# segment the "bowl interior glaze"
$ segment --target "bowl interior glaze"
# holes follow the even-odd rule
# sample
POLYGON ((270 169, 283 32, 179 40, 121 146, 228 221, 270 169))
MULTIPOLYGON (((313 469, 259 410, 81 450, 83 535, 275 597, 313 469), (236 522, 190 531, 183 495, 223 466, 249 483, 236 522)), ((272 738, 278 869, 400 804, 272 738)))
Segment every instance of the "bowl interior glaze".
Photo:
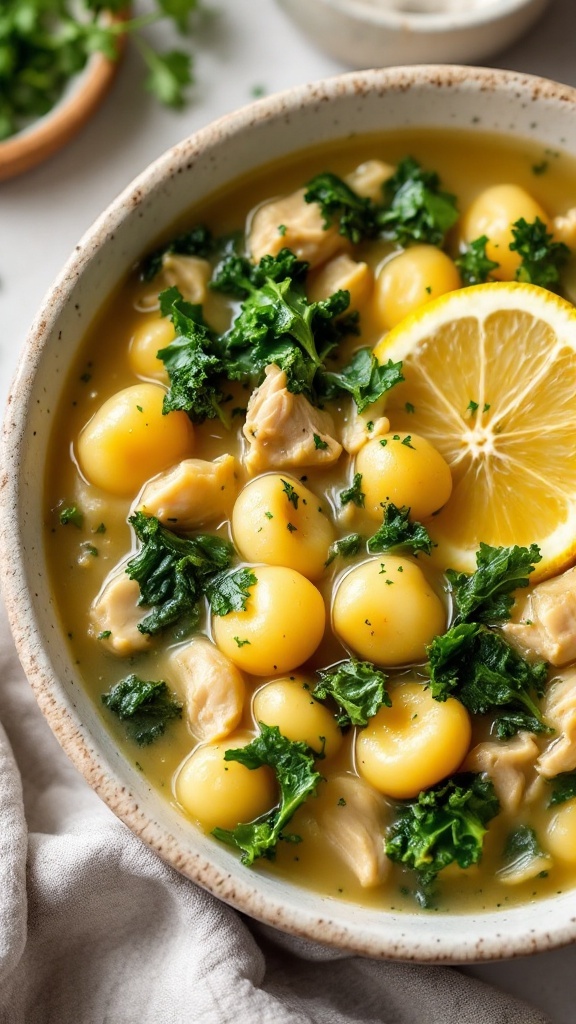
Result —
POLYGON ((392 913, 331 900, 272 877, 245 869, 234 854, 199 832, 151 788, 139 772, 118 752, 82 685, 66 645, 50 589, 42 538, 44 513, 42 483, 53 413, 60 399, 68 369, 89 324, 131 266, 188 207, 263 163, 322 142, 401 127, 444 127, 497 132, 526 139, 576 155, 576 91, 544 80, 511 73, 469 68, 420 66, 348 75, 273 96, 218 121, 169 151, 136 179, 87 232, 47 296, 31 330, 9 398, 4 426, 0 534, 4 595, 19 654, 43 712, 71 759, 113 811, 175 868, 247 914, 292 933, 370 956, 425 961, 463 962, 525 954, 567 943, 576 937, 576 912, 571 893, 495 913, 455 914, 392 913))

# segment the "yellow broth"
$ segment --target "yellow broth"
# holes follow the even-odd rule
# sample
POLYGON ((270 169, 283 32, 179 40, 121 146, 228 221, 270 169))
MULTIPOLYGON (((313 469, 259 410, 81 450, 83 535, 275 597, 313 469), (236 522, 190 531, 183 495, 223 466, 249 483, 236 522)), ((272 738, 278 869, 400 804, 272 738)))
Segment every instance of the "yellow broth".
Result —
MULTIPOLYGON (((54 427, 45 481, 46 546, 62 629, 69 640, 72 655, 108 729, 112 730, 126 757, 175 803, 173 777, 196 743, 184 717, 170 724, 164 736, 142 749, 126 741, 123 726, 101 705, 101 695, 122 677, 134 672, 145 679, 171 679, 166 645, 162 638, 148 651, 122 659, 112 656, 88 631, 89 609, 108 574, 136 548, 127 520, 136 493, 129 498, 115 497, 81 479, 75 452, 79 433, 105 399, 138 380, 130 366, 129 345, 135 329, 152 314, 142 311, 143 300, 154 288, 154 282, 144 285, 132 271, 89 329, 68 380, 54 427), (82 530, 59 524, 59 510, 75 503, 84 513, 82 530)), ((266 200, 300 187, 315 174, 327 169, 342 176, 366 160, 377 158, 393 164, 409 154, 440 175, 443 189, 456 195, 462 211, 477 193, 494 183, 513 182, 524 187, 553 218, 576 203, 576 167, 571 159, 533 146, 487 135, 458 132, 406 131, 332 144, 267 167, 186 213, 166 238, 198 222, 207 223, 215 235, 242 230, 252 210, 266 200)), ((542 837, 553 813, 542 800, 513 818, 502 812, 489 826, 481 865, 463 871, 451 866, 441 876, 438 909, 454 911, 492 909, 557 893, 574 884, 574 870, 555 859, 546 874, 518 885, 504 885, 497 878, 505 836, 519 824, 529 824, 542 837)), ((310 797, 290 823, 290 830, 302 836, 301 844, 278 843, 275 862, 257 861, 253 870, 276 872, 333 897, 399 910, 415 908, 404 869, 394 865, 384 885, 363 889, 352 872, 326 848, 315 818, 315 800, 322 800, 322 782, 317 797, 310 797)), ((228 452, 239 457, 242 417, 236 417, 229 432, 216 418, 195 427, 194 457, 211 460, 228 452)), ((343 456, 333 468, 294 470, 312 490, 335 506, 338 493, 351 482, 350 461, 343 456)), ((348 657, 348 651, 329 629, 305 671, 329 665, 348 657)), ((347 342, 349 353, 361 345, 375 345, 383 330, 370 310, 361 310, 361 336, 347 342)), ((212 295, 206 305, 206 319, 221 331, 229 324, 234 304, 224 297, 212 295)), ((321 774, 355 770, 351 730, 337 757, 319 767, 321 774)), ((354 563, 335 560, 317 584, 329 607, 334 581, 354 563)), ((354 530, 368 536, 377 529, 361 509, 352 509, 349 523, 339 524, 339 537, 354 530)), ((255 732, 250 696, 266 682, 263 677, 247 677, 248 694, 240 727, 255 732)), ((360 245, 356 255, 376 268, 388 248, 377 242, 360 245)), ((436 568, 423 567, 434 590, 447 602, 442 575, 436 568)), ((230 386, 231 406, 245 407, 250 394, 245 385, 230 386)), ((488 737, 489 721, 474 722, 473 743, 488 737)), ((230 537, 230 523, 224 520, 201 529, 230 537)), ((334 415, 342 421, 348 415, 349 403, 343 402, 334 415)), ((170 645, 178 644, 178 632, 168 631, 170 645)), ((392 683, 404 670, 390 670, 392 683)), ((209 629, 205 618, 199 629, 209 629)))

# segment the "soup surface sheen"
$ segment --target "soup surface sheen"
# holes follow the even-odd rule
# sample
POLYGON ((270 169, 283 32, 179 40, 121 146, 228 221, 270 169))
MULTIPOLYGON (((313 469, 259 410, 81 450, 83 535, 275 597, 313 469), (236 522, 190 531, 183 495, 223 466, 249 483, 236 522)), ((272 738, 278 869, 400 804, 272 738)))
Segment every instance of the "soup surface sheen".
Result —
MULTIPOLYGON (((360 409, 376 373, 369 359, 359 403, 346 386, 311 395, 289 383, 272 356, 249 382, 250 356, 240 379, 222 379, 217 415, 204 416, 211 399, 210 365, 195 369, 203 412, 161 409, 169 383, 166 365, 157 355, 182 334, 182 318, 202 323, 211 359, 252 291, 215 290, 207 283, 233 251, 253 259, 291 247, 311 265, 301 272, 297 304, 325 301, 341 287, 350 293, 349 309, 311 322, 317 349, 335 339, 336 349, 319 361, 334 375, 427 303, 468 283, 459 256, 484 235, 489 280, 517 280, 522 257, 509 247, 511 223, 540 221, 557 241, 570 243, 570 210, 576 206, 576 166, 560 154, 482 134, 409 132, 332 144, 265 169, 190 212, 165 241, 205 224, 216 241, 180 243, 130 273, 90 330, 66 387, 51 443, 46 479, 46 540, 58 609, 78 670, 124 753, 195 825, 219 832, 259 818, 275 829, 279 766, 224 760, 225 750, 245 747, 259 735, 258 721, 274 728, 305 758, 310 793, 253 865, 255 870, 278 872, 333 897, 399 910, 419 904, 442 910, 491 909, 541 897, 574 885, 576 846, 574 839, 576 742, 566 739, 576 714, 570 707, 571 656, 555 661, 533 702, 555 730, 534 732, 527 717, 497 736, 498 711, 475 713, 451 692, 438 701, 430 688, 427 647, 453 625, 457 609, 441 551, 365 544, 381 528, 386 507, 408 508, 434 541, 435 514, 449 502, 455 476, 432 438, 419 437, 417 413, 402 391, 402 424, 385 411, 396 384, 360 409), (458 215, 433 241, 424 233, 407 238, 381 226, 358 241, 338 233, 339 207, 323 213, 299 191, 325 170, 346 181, 363 203, 381 204, 388 181, 409 156, 441 183, 417 176, 404 200, 430 212, 418 188, 455 197, 458 215), (136 627, 166 599, 161 558, 156 561, 156 597, 138 604, 139 586, 124 569, 143 548, 128 520, 138 512, 141 524, 162 521, 172 537, 220 537, 221 575, 184 603, 185 612, 151 634, 136 627), (422 827, 420 851, 402 862, 389 844, 403 843, 400 819, 426 794, 454 787, 453 802, 470 809, 474 780, 484 785, 483 806, 472 820, 443 807, 422 827), (311 693, 340 662, 387 688, 358 725, 331 696, 311 693), (170 710, 165 720, 154 710, 130 733, 133 709, 109 698, 121 680, 165 681, 170 710), (160 316, 158 293, 175 286, 190 306, 181 306, 172 291, 160 316), (353 310, 359 321, 339 332, 338 323, 353 310), (568 789, 550 804, 557 775, 568 789), (554 744, 570 748, 565 759, 549 757, 554 744), (456 850, 440 859, 457 832, 456 850)), ((564 252, 557 290, 569 299, 573 260, 564 252)), ((483 627, 502 638, 501 621, 483 627)), ((535 651, 518 645, 532 667, 535 651)))

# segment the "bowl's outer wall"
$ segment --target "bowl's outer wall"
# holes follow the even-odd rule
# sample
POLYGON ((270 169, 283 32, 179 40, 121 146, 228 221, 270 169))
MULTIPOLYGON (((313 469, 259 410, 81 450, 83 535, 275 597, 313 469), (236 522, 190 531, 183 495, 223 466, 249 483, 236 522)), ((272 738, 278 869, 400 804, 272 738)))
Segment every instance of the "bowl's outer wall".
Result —
POLYGON ((81 684, 58 617, 49 583, 43 540, 44 510, 42 484, 54 410, 60 401, 69 368, 90 322, 131 266, 189 206, 262 163, 324 141, 408 126, 437 126, 496 131, 534 140, 576 154, 576 91, 526 76, 468 68, 419 67, 350 75, 266 99, 221 120, 171 150, 143 173, 110 207, 83 238, 46 300, 31 330, 10 395, 4 424, 0 497, 0 539, 4 595, 17 648, 42 710, 70 757, 115 813, 177 869, 252 916, 288 931, 372 956, 459 962, 530 953, 569 942, 576 937, 576 908, 570 895, 501 913, 468 915, 393 914, 333 901, 240 866, 235 855, 199 832, 154 791, 118 751, 81 684))

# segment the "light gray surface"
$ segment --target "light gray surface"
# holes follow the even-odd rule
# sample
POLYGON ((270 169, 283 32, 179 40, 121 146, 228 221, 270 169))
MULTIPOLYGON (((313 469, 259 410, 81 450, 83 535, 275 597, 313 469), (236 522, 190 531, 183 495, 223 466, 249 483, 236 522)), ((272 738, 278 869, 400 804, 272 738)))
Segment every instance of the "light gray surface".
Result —
MULTIPOLYGON (((197 81, 192 104, 181 114, 160 110, 142 89, 143 71, 137 54, 129 51, 114 89, 99 112, 76 140, 44 166, 13 181, 0 184, 0 398, 3 403, 31 318, 48 286, 85 229, 109 202, 146 164, 181 138, 228 111, 250 101, 254 86, 263 86, 267 93, 346 70, 314 50, 271 0, 224 0, 198 38, 197 81)), ((573 993, 576 952, 573 948, 518 961, 474 968, 473 973, 545 1009, 557 1024, 574 1024, 573 993)), ((553 0, 545 18, 515 46, 491 64, 542 75, 576 86, 574 43, 576 36, 576 0, 553 0)))

